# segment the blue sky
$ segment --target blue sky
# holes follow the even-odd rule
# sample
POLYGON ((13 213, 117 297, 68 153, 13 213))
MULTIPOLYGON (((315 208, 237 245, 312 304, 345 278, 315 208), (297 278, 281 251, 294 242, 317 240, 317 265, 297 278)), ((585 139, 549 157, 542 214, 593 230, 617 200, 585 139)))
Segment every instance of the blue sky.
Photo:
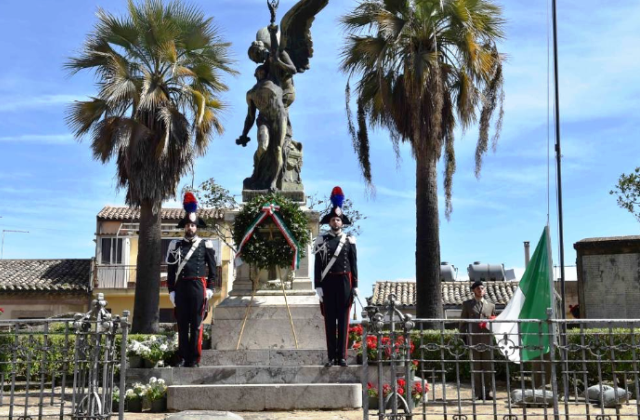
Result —
MULTIPOLYGON (((123 204, 123 193, 115 191, 114 164, 103 165, 92 159, 88 142, 76 143, 64 122, 65 108, 71 101, 85 98, 97 91, 90 73, 68 77, 61 65, 81 48, 85 35, 92 30, 98 6, 117 14, 124 11, 125 1, 66 0, 62 2, 38 1, 34 2, 0 1, 0 49, 3 55, 0 82, 0 229, 28 230, 30 234, 6 233, 4 258, 85 258, 94 255, 95 214, 106 204, 123 204)), ((638 58, 640 3, 633 0, 621 0, 606 6, 595 0, 562 0, 559 5, 560 82, 566 265, 575 264, 574 242, 587 237, 638 234, 638 222, 608 194, 621 173, 635 169, 640 153, 638 109, 640 100, 640 62, 638 58)), ((466 275, 466 266, 474 261, 505 264, 507 268, 524 266, 522 241, 537 241, 547 220, 547 144, 549 132, 553 146, 553 131, 547 127, 547 108, 548 52, 547 1, 511 0, 503 3, 508 39, 499 46, 508 57, 505 67, 506 93, 504 129, 496 152, 486 156, 480 180, 473 175, 476 127, 457 135, 458 169, 453 183, 454 209, 450 222, 444 218, 441 199, 441 260, 453 263, 466 275)), ((338 52, 343 40, 336 20, 357 3, 350 0, 332 0, 313 25, 315 55, 309 71, 296 78, 297 98, 290 112, 296 139, 304 144, 303 180, 307 193, 327 194, 338 184, 367 217, 358 241, 361 288, 367 296, 375 279, 414 279, 415 209, 415 166, 408 147, 401 148, 402 161, 396 162, 387 132, 379 131, 372 135, 372 166, 377 195, 368 198, 346 128, 344 105, 345 76, 338 72, 338 52)), ((264 0, 219 0, 193 2, 213 17, 231 46, 241 76, 226 79, 230 90, 223 96, 229 107, 223 117, 226 133, 213 141, 206 156, 196 161, 195 184, 212 177, 235 194, 240 194, 243 179, 251 174, 255 139, 245 149, 235 145, 246 115, 245 93, 253 84, 253 66, 245 53, 257 29, 268 24, 269 17, 264 0)), ((558 255, 555 195, 555 166, 551 150, 551 221, 554 255, 558 255)), ((295 1, 281 0, 280 17, 295 1)))

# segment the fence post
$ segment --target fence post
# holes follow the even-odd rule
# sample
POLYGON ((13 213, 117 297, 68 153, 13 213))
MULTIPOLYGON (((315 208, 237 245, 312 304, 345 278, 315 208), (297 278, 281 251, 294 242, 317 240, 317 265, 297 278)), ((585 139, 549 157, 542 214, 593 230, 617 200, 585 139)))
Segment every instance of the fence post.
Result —
POLYGON ((125 388, 126 370, 126 365, 127 361, 126 356, 126 352, 128 336, 128 322, 130 314, 129 310, 124 310, 120 323, 122 333, 121 337, 120 354, 120 363, 119 400, 119 420, 123 420, 124 418, 125 388))
MULTIPOLYGON (((552 383, 553 403, 554 419, 559 420, 558 386, 557 381, 557 368, 555 360, 555 356, 557 335, 556 326, 552 319, 553 313, 553 309, 549 308, 547 310, 547 320, 546 320, 551 337, 550 344, 550 356, 552 383)), ((543 355, 541 355, 541 360, 543 359, 543 355)))

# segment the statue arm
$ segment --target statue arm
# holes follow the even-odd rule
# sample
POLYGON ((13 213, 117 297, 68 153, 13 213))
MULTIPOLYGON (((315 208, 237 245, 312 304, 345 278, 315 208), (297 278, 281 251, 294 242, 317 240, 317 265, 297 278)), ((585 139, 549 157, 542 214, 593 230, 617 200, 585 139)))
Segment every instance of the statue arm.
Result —
POLYGON ((278 55, 276 60, 276 64, 285 72, 290 75, 296 74, 297 70, 295 66, 288 53, 283 50, 278 55))
POLYGON ((271 44, 269 58, 271 62, 289 75, 293 75, 297 72, 296 68, 293 62, 286 51, 279 51, 279 45, 277 37, 278 27, 277 25, 271 25, 267 28, 269 28, 270 38, 271 44))
POLYGON ((236 140, 236 144, 241 145, 245 147, 250 140, 248 136, 249 132, 253 126, 256 116, 257 109, 253 101, 247 98, 248 105, 247 117, 246 115, 243 131, 241 136, 236 140))
POLYGON ((243 132, 242 136, 247 136, 255 121, 256 116, 256 112, 257 110, 255 104, 251 101, 249 101, 249 105, 246 118, 245 120, 243 132))

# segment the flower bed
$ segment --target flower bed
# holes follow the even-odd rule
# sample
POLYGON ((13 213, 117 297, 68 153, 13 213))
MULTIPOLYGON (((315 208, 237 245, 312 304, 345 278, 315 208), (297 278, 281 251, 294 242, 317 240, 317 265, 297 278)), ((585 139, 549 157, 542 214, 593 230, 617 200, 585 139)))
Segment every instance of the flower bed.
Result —
POLYGON ((151 377, 148 384, 137 383, 133 384, 133 387, 126 390, 125 397, 127 411, 134 412, 141 412, 145 405, 149 407, 151 412, 167 412, 167 387, 164 380, 151 377))
MULTIPOLYGON (((425 382, 424 388, 421 383, 422 382, 415 381, 411 387, 411 398, 415 405, 427 400, 427 396, 429 391, 429 385, 425 382)), ((369 382, 367 385, 367 393, 369 397, 369 408, 378 409, 379 401, 379 390, 373 383, 369 382)), ((383 401, 388 402, 389 398, 393 391, 393 387, 389 384, 385 383, 382 388, 383 401)), ((397 393, 404 398, 406 391, 406 381, 403 379, 398 379, 396 384, 397 386, 397 393)))
POLYGON ((169 365, 174 358, 177 351, 178 343, 178 333, 166 336, 162 335, 149 335, 130 339, 127 346, 127 356, 129 360, 129 367, 133 368, 138 367, 143 367, 152 368, 157 366, 160 367, 165 365, 169 365))

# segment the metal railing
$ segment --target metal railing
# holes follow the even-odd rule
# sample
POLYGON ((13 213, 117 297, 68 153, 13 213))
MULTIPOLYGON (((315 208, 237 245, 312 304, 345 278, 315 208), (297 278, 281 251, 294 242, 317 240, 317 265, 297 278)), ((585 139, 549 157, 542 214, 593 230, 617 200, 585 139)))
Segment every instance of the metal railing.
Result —
POLYGON ((100 293, 91 305, 91 310, 85 314, 76 314, 73 319, 19 320, 0 320, 0 418, 23 420, 46 419, 84 419, 107 420, 117 413, 120 420, 124 418, 124 397, 115 405, 113 397, 118 388, 114 386, 114 380, 119 377, 120 389, 124 389, 126 340, 128 329, 128 310, 121 317, 112 315, 106 311, 104 298, 100 293))
MULTIPOLYGON (((137 265, 96 265, 94 269, 94 281, 93 283, 96 288, 109 289, 134 289, 135 285, 137 270, 137 265)), ((167 275, 167 265, 162 263, 160 267, 161 271, 160 277, 161 283, 161 287, 166 287, 167 275)), ((221 284, 222 267, 217 267, 218 282, 214 287, 219 288, 221 284)))
POLYGON ((368 307, 364 316, 362 342, 357 346, 363 349, 363 403, 364 419, 450 419, 454 420, 485 419, 517 420, 522 419, 640 419, 638 355, 640 357, 640 320, 520 320, 512 321, 480 320, 430 320, 414 319, 398 310, 393 295, 385 308, 368 307), (499 323, 514 328, 508 332, 496 333, 499 323))

